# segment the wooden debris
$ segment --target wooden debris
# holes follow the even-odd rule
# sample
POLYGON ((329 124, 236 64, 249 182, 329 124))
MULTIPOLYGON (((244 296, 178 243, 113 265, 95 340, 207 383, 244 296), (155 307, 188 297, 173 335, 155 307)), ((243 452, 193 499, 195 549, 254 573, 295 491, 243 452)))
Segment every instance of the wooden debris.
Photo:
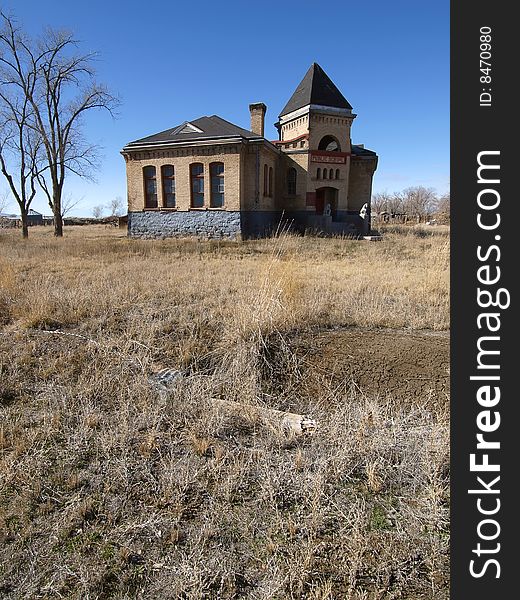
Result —
MULTIPOLYGON (((247 414, 256 418, 266 426, 282 431, 286 434, 293 435, 313 434, 317 428, 317 424, 315 420, 306 415, 246 404, 215 398, 210 399, 215 405, 224 409, 234 414, 247 414)), ((182 379, 184 375, 181 371, 173 369, 163 368, 149 376, 148 380, 151 384, 164 391, 172 388, 175 383, 182 379)))
POLYGON ((236 402, 213 398, 212 400, 216 405, 225 409, 234 414, 247 414, 256 418, 265 425, 281 431, 287 434, 293 434, 298 435, 314 433, 317 428, 317 424, 315 420, 306 415, 294 413, 236 402))

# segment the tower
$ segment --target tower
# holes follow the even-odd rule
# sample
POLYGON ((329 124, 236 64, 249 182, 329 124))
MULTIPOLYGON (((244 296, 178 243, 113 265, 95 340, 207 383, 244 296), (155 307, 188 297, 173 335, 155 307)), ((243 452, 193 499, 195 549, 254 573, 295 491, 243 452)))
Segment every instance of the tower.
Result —
POLYGON ((322 150, 333 149, 340 152, 350 152, 351 148, 350 131, 351 125, 356 115, 352 113, 352 107, 325 72, 317 63, 313 63, 281 112, 277 125, 280 141, 288 141, 303 135, 308 135, 308 150, 322 150), (327 135, 333 140, 324 140, 327 135), (335 140, 336 144, 331 143, 335 140))

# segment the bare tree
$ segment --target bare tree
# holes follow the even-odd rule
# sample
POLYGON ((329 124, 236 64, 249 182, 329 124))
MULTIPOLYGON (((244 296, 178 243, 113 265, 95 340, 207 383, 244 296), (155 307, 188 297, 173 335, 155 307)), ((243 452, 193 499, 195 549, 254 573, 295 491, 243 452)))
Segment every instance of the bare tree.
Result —
POLYGON ((103 205, 97 205, 92 208, 92 214, 95 219, 99 219, 102 217, 104 209, 103 205))
POLYGON ((9 206, 9 201, 10 195, 9 190, 5 189, 0 192, 0 213, 4 213, 6 211, 8 204, 9 206))
POLYGON ((388 196, 388 210, 392 215, 401 214, 405 212, 404 199, 402 192, 395 192, 388 196))
POLYGON ((32 108, 31 125, 41 140, 41 156, 42 166, 39 170, 38 181, 47 198, 54 215, 55 235, 61 237, 63 233, 62 202, 63 188, 66 175, 72 173, 82 177, 92 178, 98 163, 99 148, 87 142, 83 133, 82 122, 86 113, 94 109, 103 109, 112 114, 119 102, 106 88, 95 81, 93 66, 95 53, 80 54, 77 49, 78 44, 71 33, 49 29, 38 41, 29 40, 15 24, 13 19, 0 12, 5 26, 0 37, 1 48, 0 59, 6 74, 4 85, 20 90, 32 108))
POLYGON ((73 210, 77 206, 83 201, 84 197, 78 199, 73 197, 70 192, 62 197, 61 208, 61 213, 62 219, 73 210))
POLYGON ((436 212, 440 219, 445 222, 449 222, 450 218, 450 192, 448 192, 439 197, 436 208, 436 212))
POLYGON ((377 193, 372 196, 371 203, 372 214, 376 214, 379 215, 383 212, 389 212, 389 206, 391 199, 391 195, 386 191, 377 193))
POLYGON ((432 188, 426 188, 422 186, 417 186, 415 187, 410 187, 402 191, 403 197, 403 203, 406 213, 410 216, 414 217, 420 222, 425 219, 434 212, 437 202, 437 198, 435 192, 432 188))
POLYGON ((449 214, 450 212, 450 192, 447 192, 440 197, 439 197, 437 205, 437 211, 441 213, 449 214))
POLYGON ((109 204, 108 207, 110 211, 110 215, 113 216, 120 216, 123 208, 123 200, 120 196, 116 196, 118 197, 113 198, 109 204))
MULTIPOLYGON (((27 97, 16 88, 9 86, 8 71, 5 67, 5 57, 0 53, 0 171, 7 181, 11 193, 19 206, 22 224, 22 238, 28 238, 28 211, 36 193, 37 178, 39 173, 38 166, 38 157, 40 146, 40 140, 31 125, 31 120, 33 116, 32 106, 27 97)), ((0 37, 4 35, 2 30, 0 37)))

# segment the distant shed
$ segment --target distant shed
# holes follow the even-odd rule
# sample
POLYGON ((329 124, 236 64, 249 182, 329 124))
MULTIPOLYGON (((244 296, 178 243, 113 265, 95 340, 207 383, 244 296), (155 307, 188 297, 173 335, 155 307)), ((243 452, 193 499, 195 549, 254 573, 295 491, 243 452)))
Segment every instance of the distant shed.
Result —
POLYGON ((44 223, 44 218, 42 214, 32 209, 29 209, 27 217, 27 221, 29 226, 43 225, 44 223))

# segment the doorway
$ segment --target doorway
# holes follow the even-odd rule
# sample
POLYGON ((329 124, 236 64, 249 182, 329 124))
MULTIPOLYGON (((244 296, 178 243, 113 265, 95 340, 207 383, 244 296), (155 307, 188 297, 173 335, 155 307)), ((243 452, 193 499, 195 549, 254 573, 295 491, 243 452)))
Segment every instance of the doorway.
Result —
POLYGON ((316 189, 316 201, 315 205, 316 215, 325 215, 330 214, 330 215, 334 221, 336 217, 338 189, 331 187, 324 187, 316 189))

